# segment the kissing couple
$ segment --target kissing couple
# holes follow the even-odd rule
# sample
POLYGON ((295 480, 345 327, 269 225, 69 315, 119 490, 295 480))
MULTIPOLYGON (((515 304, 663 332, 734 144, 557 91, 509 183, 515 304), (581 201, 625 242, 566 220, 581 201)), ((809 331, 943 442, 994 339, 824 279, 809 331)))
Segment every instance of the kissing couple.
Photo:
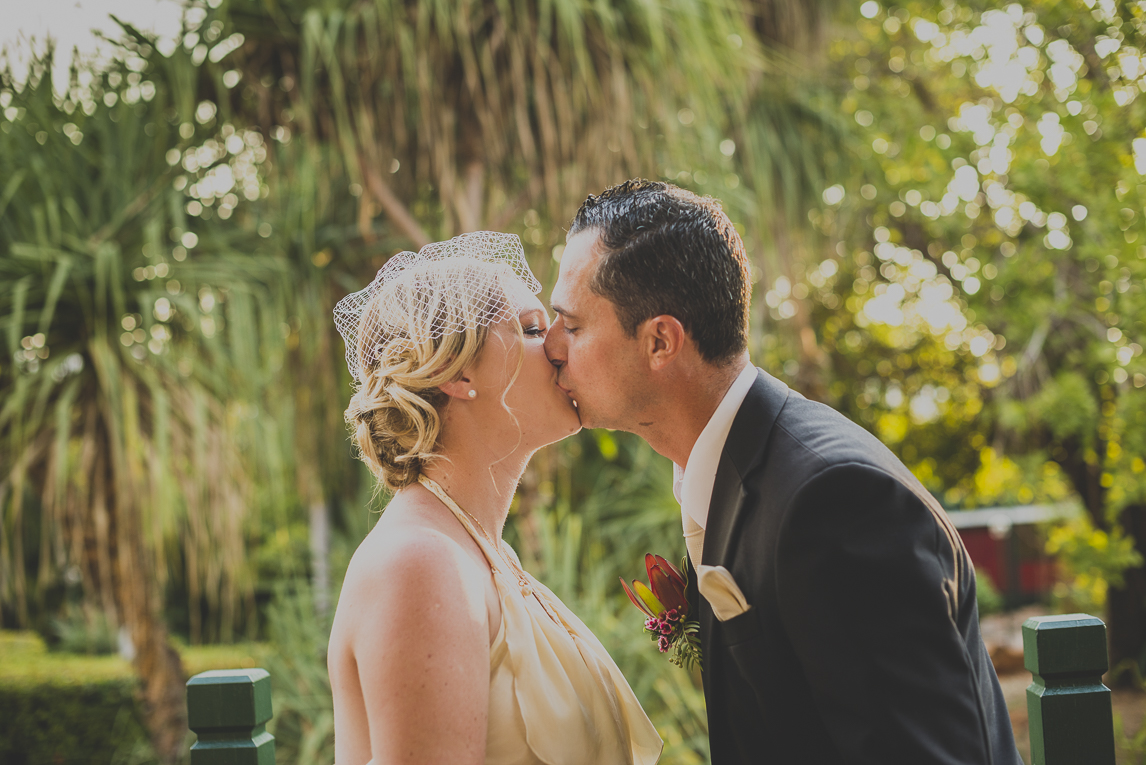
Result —
POLYGON ((515 488, 534 452, 585 427, 633 432, 674 463, 674 492, 681 504, 689 611, 698 620, 712 764, 1020 765, 998 680, 980 636, 972 562, 941 506, 899 460, 873 436, 825 405, 810 401, 750 363, 747 347, 751 285, 744 245, 718 202, 667 184, 636 180, 588 197, 572 220, 548 314, 516 236, 485 232, 467 234, 391 258, 369 287, 342 300, 335 312, 356 389, 345 415, 362 458, 393 498, 348 565, 327 652, 335 714, 335 758, 338 765, 429 763, 445 765, 604 765, 656 762, 663 743, 620 671, 598 639, 552 592, 526 571, 502 534, 515 488))

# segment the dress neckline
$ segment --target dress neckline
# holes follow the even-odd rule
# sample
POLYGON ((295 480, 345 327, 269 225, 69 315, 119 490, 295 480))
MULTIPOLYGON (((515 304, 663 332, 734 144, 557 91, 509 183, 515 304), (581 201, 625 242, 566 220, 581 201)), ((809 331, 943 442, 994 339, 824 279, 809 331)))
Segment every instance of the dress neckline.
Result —
POLYGON ((480 547, 495 576, 502 572, 497 559, 504 563, 511 577, 515 579, 523 597, 528 597, 534 593, 535 589, 523 569, 512 561, 501 546, 505 543, 500 539, 491 539, 479 532, 473 525, 478 522, 472 515, 464 510, 445 490, 441 485, 424 474, 419 474, 418 481, 448 508, 480 547))
MULTIPOLYGON (((499 547, 499 540, 492 539, 487 534, 479 532, 474 526, 475 523, 481 524, 473 516, 462 508, 445 490, 440 484, 423 474, 419 474, 418 481, 447 507, 472 537, 477 541, 485 553, 485 546, 499 547)), ((492 567, 494 563, 491 559, 490 563, 492 567)))
POLYGON ((477 531, 467 514, 437 482, 420 475, 418 481, 450 510, 482 550, 490 566, 493 582, 502 607, 501 623, 490 649, 490 730, 499 734, 487 738, 487 763, 541 763, 568 762, 574 765, 596 765, 601 762, 653 765, 663 745, 630 688, 603 645, 557 597, 535 579, 522 571, 520 576, 533 585, 530 596, 523 595, 514 579, 521 566, 509 544, 500 539, 493 542, 477 531))
POLYGON ((502 549, 506 542, 500 538, 492 541, 474 527, 476 520, 451 497, 440 484, 423 474, 419 474, 417 481, 428 490, 448 508, 475 541, 485 556, 496 579, 503 574, 503 569, 499 567, 497 559, 504 563, 511 579, 515 579, 522 598, 534 597, 549 618, 568 632, 571 638, 576 639, 576 634, 560 616, 552 604, 548 603, 542 592, 533 584, 532 577, 502 549))

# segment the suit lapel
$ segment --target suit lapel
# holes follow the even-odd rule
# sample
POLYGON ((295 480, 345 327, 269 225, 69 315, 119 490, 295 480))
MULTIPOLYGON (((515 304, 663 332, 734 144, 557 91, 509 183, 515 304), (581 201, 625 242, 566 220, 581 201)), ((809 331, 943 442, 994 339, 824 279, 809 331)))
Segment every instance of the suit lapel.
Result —
POLYGON ((742 481, 761 461, 774 424, 790 392, 789 387, 759 369, 758 375, 740 407, 731 427, 720 458, 708 514, 702 558, 703 563, 710 565, 723 565, 729 556, 731 541, 740 507, 742 481))
MULTIPOLYGON (((759 369, 757 377, 745 398, 734 420, 723 449, 716 474, 709 510, 701 561, 707 565, 728 565, 733 551, 734 533, 744 506, 743 480, 761 461, 775 421, 790 392, 789 387, 759 369)), ((701 610, 701 636, 703 645, 709 645, 715 620, 711 607, 704 600, 701 610)))

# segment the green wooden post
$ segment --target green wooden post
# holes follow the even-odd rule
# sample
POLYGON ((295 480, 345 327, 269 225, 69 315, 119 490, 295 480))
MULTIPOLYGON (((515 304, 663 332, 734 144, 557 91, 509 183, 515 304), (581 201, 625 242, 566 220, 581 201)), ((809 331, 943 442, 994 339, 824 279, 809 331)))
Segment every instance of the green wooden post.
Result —
POLYGON ((1085 614, 1066 615, 1029 618, 1023 625, 1024 665, 1035 676, 1027 691, 1032 765, 1115 765, 1111 692, 1102 682, 1102 675, 1108 667, 1106 628, 1101 620, 1085 614))
POLYGON ((265 730, 265 725, 272 717, 270 676, 264 669, 209 670, 194 676, 187 682, 188 721, 190 729, 197 734, 198 740, 191 748, 191 765, 275 765, 274 737, 265 730))

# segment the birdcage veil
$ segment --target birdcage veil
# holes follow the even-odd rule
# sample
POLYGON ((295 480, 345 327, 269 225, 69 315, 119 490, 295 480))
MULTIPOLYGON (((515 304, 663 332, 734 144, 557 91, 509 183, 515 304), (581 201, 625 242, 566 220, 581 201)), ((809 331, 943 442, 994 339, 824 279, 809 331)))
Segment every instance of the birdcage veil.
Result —
POLYGON ((363 370, 378 362, 384 355, 448 335, 503 321, 517 315, 522 306, 515 303, 511 283, 516 280, 536 295, 542 287, 530 270, 517 235, 485 231, 463 234, 443 242, 427 244, 416 253, 405 251, 390 258, 369 286, 342 299, 334 309, 335 324, 345 342, 347 364, 352 376, 361 383, 363 370))

